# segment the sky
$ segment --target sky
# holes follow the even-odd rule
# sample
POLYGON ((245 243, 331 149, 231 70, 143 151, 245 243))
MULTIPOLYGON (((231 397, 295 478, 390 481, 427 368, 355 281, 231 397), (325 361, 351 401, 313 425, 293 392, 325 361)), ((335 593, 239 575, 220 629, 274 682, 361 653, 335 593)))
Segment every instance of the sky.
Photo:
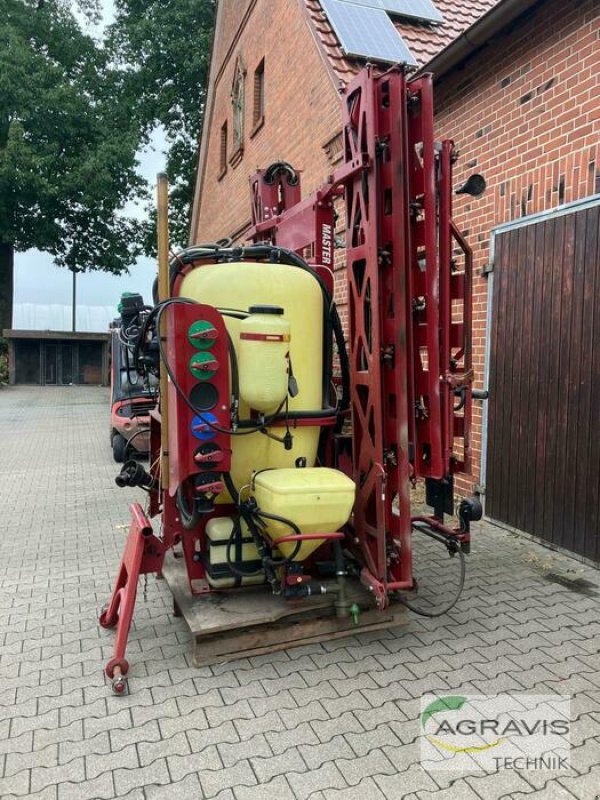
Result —
MULTIPOLYGON (((70 305, 72 300, 72 274, 66 269, 55 266, 51 255, 35 250, 15 254, 15 267, 14 304, 36 303, 70 305)), ((153 259, 141 258, 131 267, 129 275, 115 276, 100 272, 83 273, 77 276, 77 303, 83 305, 112 306, 116 309, 122 291, 139 291, 146 301, 150 301, 152 284, 156 271, 156 263, 153 259)), ((157 173, 165 168, 164 138, 158 130, 152 138, 151 147, 139 154, 141 175, 151 183, 155 183, 157 173)), ((102 0, 104 25, 113 19, 113 0, 102 0)), ((143 210, 139 209, 137 213, 143 216, 143 210)), ((12 323, 18 325, 18 316, 12 323)))

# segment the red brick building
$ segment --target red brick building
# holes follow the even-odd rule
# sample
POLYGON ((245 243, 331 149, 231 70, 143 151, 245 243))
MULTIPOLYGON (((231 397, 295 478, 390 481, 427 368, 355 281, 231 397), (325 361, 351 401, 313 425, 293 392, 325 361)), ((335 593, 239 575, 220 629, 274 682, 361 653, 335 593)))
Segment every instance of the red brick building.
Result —
MULTIPOLYGON (((488 191, 481 199, 456 198, 455 217, 474 249, 476 259, 474 355, 478 386, 490 386, 489 409, 476 412, 474 424, 475 480, 485 492, 486 511, 492 518, 595 561, 600 560, 600 336, 600 252, 599 248, 600 196, 600 3, 591 0, 435 0, 445 22, 436 26, 400 15, 391 19, 420 67, 436 75, 436 131, 440 138, 454 138, 462 154, 456 173, 457 185, 473 170, 486 175, 488 191)), ((227 235, 241 241, 250 224, 248 174, 277 160, 286 160, 302 171, 303 193, 313 191, 339 162, 341 117, 338 90, 365 62, 345 56, 319 0, 220 0, 191 234, 192 241, 207 241, 227 235)), ((344 306, 343 273, 338 274, 339 301, 344 306)))

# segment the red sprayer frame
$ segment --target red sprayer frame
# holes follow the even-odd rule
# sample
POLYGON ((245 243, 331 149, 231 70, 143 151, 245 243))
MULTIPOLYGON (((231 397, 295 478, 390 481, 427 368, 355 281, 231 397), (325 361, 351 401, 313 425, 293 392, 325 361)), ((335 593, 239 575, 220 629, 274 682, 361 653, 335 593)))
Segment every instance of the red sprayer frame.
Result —
MULTIPOLYGON (((379 76, 368 66, 342 91, 344 164, 313 194, 301 200, 300 176, 289 164, 277 163, 251 177, 252 228, 248 237, 255 243, 267 242, 298 252, 333 290, 336 203, 344 202, 350 379, 352 462, 346 464, 330 438, 326 462, 351 473, 357 488, 349 547, 354 547, 362 565, 361 578, 383 610, 390 602, 390 592, 414 589, 411 554, 412 528, 423 525, 468 549, 469 515, 459 515, 462 524, 452 530, 444 525, 444 514, 453 513, 453 474, 470 470, 471 383, 472 263, 471 251, 452 221, 452 165, 456 155, 452 141, 435 142, 433 130, 433 91, 431 75, 409 80, 400 67, 379 76), (424 477, 433 516, 411 516, 410 483, 424 477)), ((227 432, 229 387, 226 369, 226 331, 217 312, 207 307, 179 305, 169 310, 167 344, 168 360, 177 374, 187 376, 194 349, 186 334, 196 319, 212 323, 214 330, 210 380, 219 399, 212 425, 197 419, 171 390, 169 401, 170 476, 157 476, 150 494, 150 515, 162 514, 162 540, 156 539, 140 506, 134 505, 130 532, 111 601, 100 621, 105 627, 119 626, 115 655, 105 669, 120 692, 128 666, 124 656, 139 574, 161 571, 165 551, 181 541, 191 595, 212 591, 204 579, 204 566, 197 556, 204 526, 184 528, 173 493, 187 482, 187 491, 215 493, 220 473, 229 469, 231 446, 227 432), (219 458, 200 450, 189 435, 199 434, 210 427, 219 458)), ((160 415, 152 416, 152 452, 160 453, 160 415)), ((335 419, 320 421, 334 433, 335 419)), ((341 534, 326 534, 318 538, 338 538, 341 534)), ((348 435, 335 431, 339 440, 348 435)))

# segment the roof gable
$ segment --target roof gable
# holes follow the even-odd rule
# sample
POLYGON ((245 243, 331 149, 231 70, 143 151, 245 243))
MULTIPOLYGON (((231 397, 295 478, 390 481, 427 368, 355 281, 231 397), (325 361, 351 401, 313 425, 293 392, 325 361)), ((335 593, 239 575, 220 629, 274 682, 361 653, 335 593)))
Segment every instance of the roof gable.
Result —
MULTIPOLYGON (((397 30, 408 46, 420 67, 425 65, 487 12, 502 1, 500 0, 435 0, 435 5, 444 17, 444 22, 440 24, 425 23, 393 15, 392 19, 397 30)), ((320 0, 302 0, 305 4, 319 43, 326 55, 337 77, 346 82, 361 70, 365 59, 353 58, 345 55, 321 5, 320 0)))

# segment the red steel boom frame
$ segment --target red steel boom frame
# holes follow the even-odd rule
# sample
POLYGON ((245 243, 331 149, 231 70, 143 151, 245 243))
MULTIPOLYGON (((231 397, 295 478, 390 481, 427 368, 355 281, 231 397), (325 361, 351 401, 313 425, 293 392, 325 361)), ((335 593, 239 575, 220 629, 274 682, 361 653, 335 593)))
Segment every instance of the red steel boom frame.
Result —
POLYGON ((317 192, 300 201, 300 178, 288 168, 258 171, 251 180, 254 225, 249 238, 298 251, 316 265, 333 266, 332 248, 335 226, 334 202, 344 194, 346 214, 346 268, 349 292, 349 342, 351 377, 353 468, 357 489, 353 526, 365 563, 362 576, 383 608, 389 602, 388 591, 412 589, 410 481, 425 477, 436 509, 430 523, 466 544, 469 539, 468 527, 450 530, 443 526, 443 512, 451 513, 453 473, 470 471, 472 258, 470 249, 452 221, 452 165, 456 155, 452 141, 435 142, 433 127, 433 86, 430 74, 409 81, 400 67, 378 76, 368 66, 343 92, 343 133, 345 162, 317 192))

